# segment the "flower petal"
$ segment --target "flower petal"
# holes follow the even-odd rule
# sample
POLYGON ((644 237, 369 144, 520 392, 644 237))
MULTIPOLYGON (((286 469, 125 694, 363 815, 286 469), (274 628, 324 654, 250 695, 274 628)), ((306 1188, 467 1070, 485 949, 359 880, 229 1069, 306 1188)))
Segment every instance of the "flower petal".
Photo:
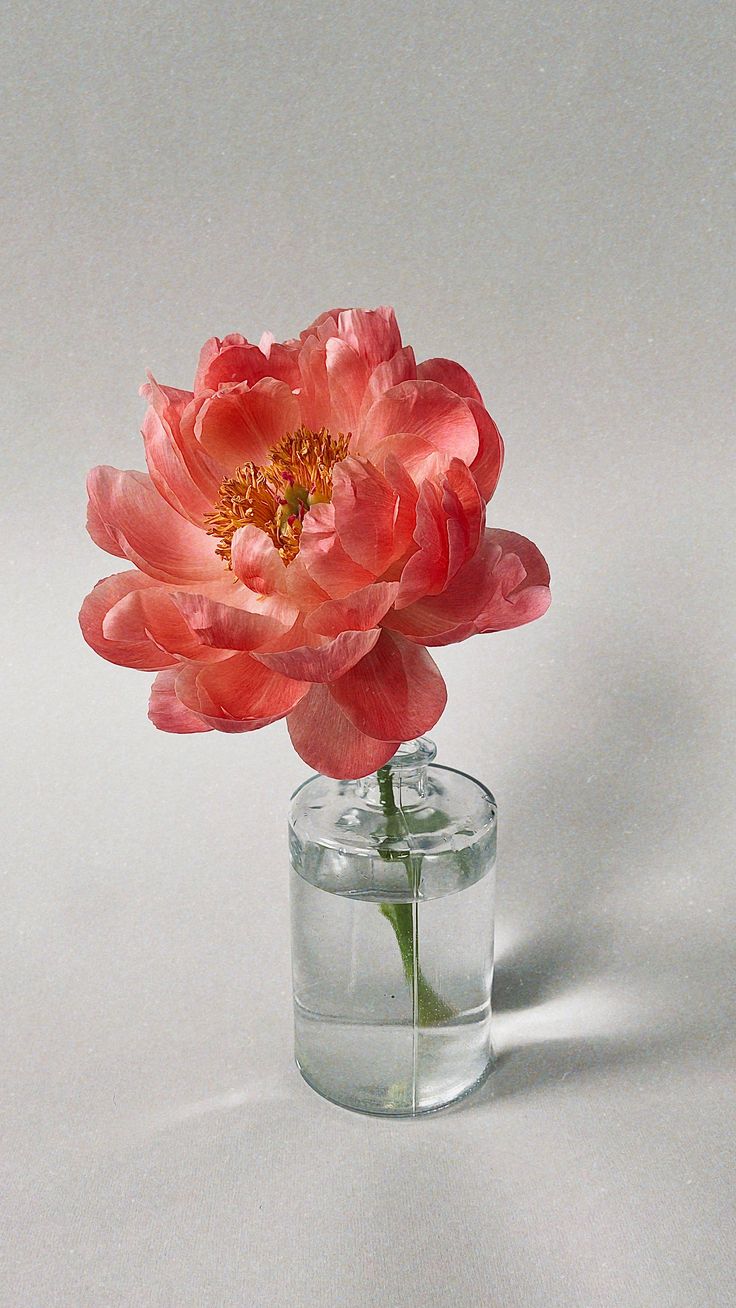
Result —
POLYGON ((398 589, 398 582, 377 582, 356 591, 342 599, 328 600, 314 609, 305 620, 306 629, 331 637, 337 636, 343 631, 365 631, 377 626, 393 603, 398 589))
POLYGON ((422 483, 417 505, 414 539, 418 547, 404 567, 395 605, 401 610, 422 597, 440 593, 446 586, 449 562, 449 546, 446 514, 443 510, 442 493, 439 484, 431 478, 422 483))
POLYGON ((407 345, 390 358, 377 366, 370 374, 361 406, 360 420, 363 421, 372 404, 388 390, 403 382, 417 379, 417 369, 413 348, 407 345))
POLYGON ((323 683, 335 681, 361 660, 374 647, 381 633, 375 629, 366 631, 342 631, 334 639, 314 637, 315 645, 304 644, 295 648, 274 652, 259 651, 253 656, 267 667, 300 681, 323 683))
POLYGON ((400 383, 384 393, 371 407, 362 426, 355 450, 370 457, 372 449, 386 450, 390 437, 390 447, 399 459, 403 459, 402 444, 407 435, 419 437, 436 451, 449 458, 457 457, 469 465, 478 454, 479 442, 477 426, 467 403, 437 382, 417 380, 400 383))
POLYGON ((549 606, 550 600, 548 567, 538 548, 524 537, 498 529, 487 529, 481 547, 476 554, 461 570, 442 594, 425 598, 398 612, 394 609, 385 616, 384 625, 423 645, 438 646, 457 642, 475 634, 513 628, 541 617, 549 606))
POLYGON ((445 708, 447 693, 441 674, 426 650, 384 630, 380 639, 363 660, 330 687, 330 691, 345 714, 358 729, 376 740, 407 740, 422 734, 436 723, 445 708))
POLYGON ((394 528, 397 494, 380 471, 366 460, 350 456, 334 468, 332 499, 335 527, 341 543, 348 555, 375 577, 379 577, 394 556, 394 528))
MULTIPOLYGON (((260 612, 240 605, 223 603, 201 594, 189 592, 174 592, 172 601, 200 642, 206 645, 222 650, 241 650, 252 651, 279 639, 285 635, 290 626, 265 610, 260 612)), ((296 617, 296 609, 292 609, 292 619, 296 617)))
POLYGON ((195 466, 200 463, 202 475, 199 481, 195 480, 182 450, 184 439, 181 429, 181 420, 193 398, 191 393, 160 386, 149 373, 149 382, 141 388, 141 394, 150 402, 144 418, 142 429, 147 465, 151 479, 158 492, 177 512, 197 525, 202 526, 204 515, 212 509, 212 497, 207 491, 214 479, 212 466, 200 450, 190 461, 195 466))
POLYGON ((214 651, 203 646, 202 640, 188 624, 169 591, 160 586, 132 591, 109 610, 103 621, 103 635, 106 639, 133 644, 149 639, 168 655, 183 658, 209 660, 217 656, 214 651))
POLYGON ((287 725, 294 748, 309 766, 328 776, 343 779, 365 776, 387 763, 397 750, 400 741, 379 741, 362 734, 341 710, 326 685, 314 685, 309 692, 287 716, 287 725))
POLYGON ((496 488, 502 470, 504 458, 504 445, 499 431, 495 423, 482 405, 470 399, 468 403, 477 425, 479 436, 479 450, 477 456, 471 465, 471 469, 481 494, 486 503, 490 500, 496 488))
POLYGON ((175 687, 178 673, 176 669, 167 669, 158 673, 153 684, 149 700, 148 717, 158 729, 177 734, 186 734, 206 732, 213 729, 202 718, 188 710, 176 696, 175 687))
POLYGON ((265 377, 272 377, 285 382, 290 388, 299 384, 297 342, 291 343, 291 347, 275 343, 270 333, 264 333, 259 345, 251 344, 241 334, 233 333, 220 340, 215 337, 206 342, 200 354, 195 384, 195 393, 210 390, 216 391, 220 386, 244 382, 252 386, 265 377))
POLYGON ((362 403, 369 375, 368 364, 344 341, 336 337, 327 340, 325 348, 325 359, 330 401, 329 426, 333 434, 355 432, 357 428, 362 403))
POLYGON ((124 471, 101 465, 90 472, 87 484, 94 521, 99 520, 122 554, 147 574, 157 579, 176 584, 214 579, 221 576, 223 565, 215 552, 213 542, 205 533, 183 518, 156 492, 149 476, 135 471, 124 471))
POLYGON ((156 588, 157 583, 137 570, 129 570, 111 576, 100 581, 85 599, 79 614, 80 627, 85 640, 96 653, 115 664, 147 671, 155 671, 174 665, 177 661, 174 656, 163 651, 147 634, 126 632, 123 638, 104 635, 103 626, 108 615, 114 607, 128 596, 136 594, 149 588, 156 588))
POLYGON ((440 383, 455 394, 465 399, 471 399, 482 403, 482 397, 480 391, 468 371, 457 362, 444 358, 431 358, 417 365, 417 378, 434 381, 440 383))
POLYGON ((280 554, 270 537, 262 530, 254 525, 250 524, 236 530, 232 540, 231 557, 233 571, 248 588, 260 594, 273 594, 283 590, 286 582, 286 567, 280 554))
POLYGON ((366 361, 371 370, 381 363, 392 358, 401 348, 401 337, 394 311, 390 306, 379 306, 376 310, 354 309, 340 311, 338 318, 338 331, 341 338, 348 343, 357 354, 366 361))
POLYGON ((343 547, 335 528, 335 504, 317 504, 305 515, 300 542, 299 557, 310 576, 323 591, 332 598, 341 598, 373 581, 374 575, 350 558, 343 547))
POLYGON ((195 671, 197 665, 189 665, 189 675, 177 681, 177 694, 188 709, 201 715, 208 724, 221 731, 235 733, 257 729, 285 716, 307 692, 309 685, 286 677, 264 666, 248 653, 241 653, 195 671))
POLYGON ((205 450, 220 462, 228 476, 247 461, 262 465, 268 463, 271 449, 280 442, 285 435, 299 426, 300 414, 298 401, 285 383, 266 376, 250 389, 246 383, 223 389, 209 397, 202 405, 194 425, 195 435, 205 450))

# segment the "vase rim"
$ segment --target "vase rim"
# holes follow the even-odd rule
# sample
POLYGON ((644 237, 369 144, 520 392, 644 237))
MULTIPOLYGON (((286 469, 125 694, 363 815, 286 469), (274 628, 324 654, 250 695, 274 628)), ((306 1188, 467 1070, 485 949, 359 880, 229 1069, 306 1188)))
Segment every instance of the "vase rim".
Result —
POLYGON ((396 752, 389 761, 386 766, 393 771, 415 769, 429 766, 435 759, 437 755, 437 748, 434 742, 426 735, 418 738, 402 742, 396 752))

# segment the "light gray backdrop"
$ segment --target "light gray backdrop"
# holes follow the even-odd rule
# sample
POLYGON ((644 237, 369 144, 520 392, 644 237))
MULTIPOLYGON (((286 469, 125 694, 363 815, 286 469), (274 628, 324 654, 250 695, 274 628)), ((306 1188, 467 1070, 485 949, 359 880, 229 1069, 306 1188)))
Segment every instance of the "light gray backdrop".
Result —
POLYGON ((733 979, 732 685, 726 654, 734 596, 728 491, 732 260, 728 239, 732 5, 704 2, 284 3, 32 3, 6 9, 7 126, 3 420, 5 678, 3 945, 3 1306, 25 1308, 713 1308, 735 1302, 729 1273, 733 979), (451 703, 435 734, 444 761, 476 773, 495 789, 501 809, 496 1040, 506 1057, 485 1090, 456 1111, 414 1124, 367 1121, 330 1107, 302 1085, 291 1063, 285 815, 290 790, 306 773, 280 725, 252 737, 167 738, 146 722, 147 676, 101 662, 80 641, 75 612, 91 584, 116 567, 83 534, 85 469, 97 462, 142 467, 138 386, 148 365, 168 384, 189 386, 199 345, 213 332, 290 335, 326 306, 388 302, 419 355, 455 355, 474 372, 507 441, 507 464, 491 518, 538 541, 553 568, 554 606, 535 626, 439 652, 451 703))

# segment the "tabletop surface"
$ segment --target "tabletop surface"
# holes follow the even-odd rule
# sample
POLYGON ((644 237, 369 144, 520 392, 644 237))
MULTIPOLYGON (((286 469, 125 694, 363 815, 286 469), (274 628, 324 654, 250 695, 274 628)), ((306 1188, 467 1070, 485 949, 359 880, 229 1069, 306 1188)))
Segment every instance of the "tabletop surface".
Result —
POLYGON ((4 57, 11 96, 5 177, 9 206, 3 444, 6 648, 1 983, 3 1010, 0 1303, 13 1308, 698 1308, 733 1305, 733 858, 732 499, 729 482, 733 264, 729 241, 730 5, 673 3, 460 4, 130 3, 108 8, 64 0, 50 6, 10 4, 4 57), (325 1103, 302 1083, 292 1062, 285 820, 290 792, 307 775, 281 724, 246 736, 167 737, 146 721, 147 676, 102 662, 81 642, 75 613, 94 581, 119 567, 84 535, 84 472, 94 463, 143 468, 138 387, 149 366, 164 383, 188 387, 199 347, 210 334, 291 335, 331 304, 393 304, 416 354, 457 357, 473 372, 506 440, 506 467, 488 520, 534 538, 551 563, 554 604, 541 623, 437 651, 450 702, 434 734, 441 761, 481 778, 500 802, 494 1073, 479 1093, 450 1111, 415 1122, 363 1119, 325 1103))

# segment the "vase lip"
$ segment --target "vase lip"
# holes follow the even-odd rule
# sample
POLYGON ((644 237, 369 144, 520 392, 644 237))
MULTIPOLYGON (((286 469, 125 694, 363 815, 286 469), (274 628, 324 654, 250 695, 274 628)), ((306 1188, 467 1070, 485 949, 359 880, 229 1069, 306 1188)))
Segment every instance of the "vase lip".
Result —
POLYGON ((426 735, 418 738, 402 742, 396 752, 388 762, 386 766, 393 771, 400 771, 420 768, 429 766, 437 756, 437 748, 433 741, 426 735))

